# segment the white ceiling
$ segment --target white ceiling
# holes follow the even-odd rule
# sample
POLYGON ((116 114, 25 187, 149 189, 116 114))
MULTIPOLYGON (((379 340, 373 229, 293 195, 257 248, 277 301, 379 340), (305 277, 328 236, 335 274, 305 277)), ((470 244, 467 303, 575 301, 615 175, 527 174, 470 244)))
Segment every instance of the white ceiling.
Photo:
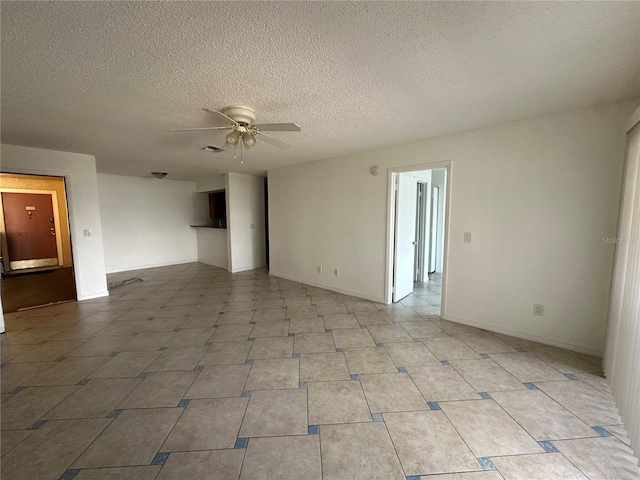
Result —
POLYGON ((2 142, 96 155, 99 172, 144 176, 156 170, 169 172, 169 179, 191 179, 226 171, 262 174, 268 169, 611 101, 640 96, 640 2, 145 2, 0 2, 2 29, 1 102, 2 142), (297 122, 303 132, 272 134, 294 146, 284 153, 264 143, 245 153, 243 166, 228 146, 220 155, 199 150, 209 143, 223 146, 224 134, 205 132, 167 133, 166 129, 212 124, 201 108, 219 109, 236 103, 255 108, 258 122, 297 122))

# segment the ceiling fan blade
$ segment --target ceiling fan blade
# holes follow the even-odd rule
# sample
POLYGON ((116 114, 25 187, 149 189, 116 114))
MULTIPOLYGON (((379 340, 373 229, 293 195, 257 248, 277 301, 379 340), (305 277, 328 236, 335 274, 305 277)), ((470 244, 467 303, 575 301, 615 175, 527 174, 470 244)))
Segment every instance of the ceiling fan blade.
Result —
POLYGON ((294 123, 270 123, 266 124, 258 124, 254 125, 258 130, 265 131, 293 131, 297 132, 301 131, 301 127, 294 123))
POLYGON ((291 148, 291 145, 288 144, 282 141, 261 132, 257 132, 257 135, 261 135, 258 137, 271 145, 275 147, 283 150, 287 150, 291 148))
POLYGON ((206 108, 203 108, 202 110, 214 116, 214 117, 218 117, 218 119, 225 122, 225 123, 229 123, 233 125, 238 125, 238 122, 237 122, 223 113, 218 111, 211 110, 206 108))
POLYGON ((191 131, 212 130, 230 130, 234 128, 235 127, 230 126, 228 127, 196 127, 192 128, 170 129, 166 130, 170 132, 191 131))

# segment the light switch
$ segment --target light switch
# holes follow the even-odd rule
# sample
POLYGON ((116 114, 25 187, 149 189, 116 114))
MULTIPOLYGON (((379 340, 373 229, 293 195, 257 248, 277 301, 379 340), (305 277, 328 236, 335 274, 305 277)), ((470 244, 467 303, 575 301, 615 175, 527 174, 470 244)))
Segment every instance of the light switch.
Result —
POLYGON ((91 237, 91 231, 88 229, 84 229, 83 232, 83 236, 86 237, 91 237))
POLYGON ((471 243, 471 236, 472 236, 471 232, 464 232, 464 242, 467 243, 471 243))

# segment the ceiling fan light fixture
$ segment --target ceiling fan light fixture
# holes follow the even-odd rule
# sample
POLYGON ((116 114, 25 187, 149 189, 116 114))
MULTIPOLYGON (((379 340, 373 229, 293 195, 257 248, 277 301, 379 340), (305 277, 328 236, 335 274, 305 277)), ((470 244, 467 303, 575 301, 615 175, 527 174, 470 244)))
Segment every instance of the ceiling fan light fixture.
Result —
POLYGON ((240 136, 237 131, 233 131, 226 136, 226 140, 228 144, 233 145, 237 145, 239 141, 240 137, 240 136))
POLYGON ((165 172, 151 172, 151 173, 154 177, 158 179, 162 179, 166 177, 167 175, 167 173, 165 172))
POLYGON ((245 147, 246 148, 250 148, 254 146, 256 142, 255 136, 248 133, 243 134, 243 143, 245 147))

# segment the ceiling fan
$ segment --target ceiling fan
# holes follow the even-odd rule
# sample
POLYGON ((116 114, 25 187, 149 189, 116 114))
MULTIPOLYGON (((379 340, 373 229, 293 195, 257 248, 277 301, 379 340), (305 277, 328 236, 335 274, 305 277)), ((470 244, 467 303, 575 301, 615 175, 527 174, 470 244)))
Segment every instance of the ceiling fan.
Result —
POLYGON ((212 130, 232 130, 226 137, 226 143, 235 147, 238 145, 247 149, 253 147, 256 142, 256 137, 275 147, 285 150, 292 146, 263 132, 266 131, 280 131, 299 132, 301 129, 296 123, 278 123, 258 124, 254 123, 256 118, 254 109, 244 106, 229 106, 220 111, 211 110, 203 107, 203 110, 215 117, 217 121, 222 121, 228 125, 224 126, 200 127, 189 128, 169 129, 169 132, 212 130))

